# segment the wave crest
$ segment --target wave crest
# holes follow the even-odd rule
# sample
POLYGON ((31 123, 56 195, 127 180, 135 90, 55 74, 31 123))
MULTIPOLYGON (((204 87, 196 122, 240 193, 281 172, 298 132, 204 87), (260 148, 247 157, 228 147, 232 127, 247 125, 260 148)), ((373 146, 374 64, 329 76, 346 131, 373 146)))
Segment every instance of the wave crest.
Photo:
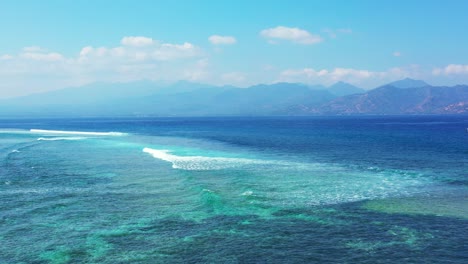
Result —
POLYGON ((77 131, 70 131, 52 130, 34 129, 30 129, 31 134, 32 133, 45 134, 50 134, 69 135, 80 135, 99 136, 122 136, 127 135, 126 133, 116 132, 97 132, 77 131))
POLYGON ((52 141, 69 140, 82 140, 87 138, 85 137, 53 137, 47 138, 41 137, 36 139, 39 141, 52 141))
POLYGON ((161 150, 148 148, 144 148, 142 151, 151 155, 155 158, 172 163, 172 167, 175 169, 190 170, 216 170, 239 167, 242 166, 255 164, 258 165, 268 163, 265 161, 258 160, 239 158, 213 157, 197 156, 179 156, 171 154, 169 150, 161 150))

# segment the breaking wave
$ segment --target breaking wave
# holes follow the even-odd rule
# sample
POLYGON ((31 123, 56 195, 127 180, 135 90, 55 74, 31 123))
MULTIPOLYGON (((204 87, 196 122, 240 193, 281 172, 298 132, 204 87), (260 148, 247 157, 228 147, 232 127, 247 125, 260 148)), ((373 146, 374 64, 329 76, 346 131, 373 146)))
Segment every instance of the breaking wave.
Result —
POLYGON ((247 165, 255 164, 256 165, 267 164, 270 162, 260 160, 240 158, 213 157, 197 156, 179 156, 171 154, 169 150, 161 150, 148 148, 144 148, 143 152, 147 153, 158 159, 172 163, 172 167, 175 169, 190 170, 216 170, 239 167, 247 165))
POLYGON ((41 137, 36 139, 39 141, 52 141, 69 140, 82 140, 87 138, 85 137, 53 137, 47 138, 41 137))
POLYGON ((22 129, 7 129, 1 128, 0 130, 0 134, 29 134, 30 132, 30 131, 22 129))
POLYGON ((79 135, 98 136, 122 136, 127 135, 126 133, 116 132, 97 132, 77 131, 70 131, 52 130, 32 129, 28 130, 32 133, 43 134, 48 134, 67 135, 79 135))

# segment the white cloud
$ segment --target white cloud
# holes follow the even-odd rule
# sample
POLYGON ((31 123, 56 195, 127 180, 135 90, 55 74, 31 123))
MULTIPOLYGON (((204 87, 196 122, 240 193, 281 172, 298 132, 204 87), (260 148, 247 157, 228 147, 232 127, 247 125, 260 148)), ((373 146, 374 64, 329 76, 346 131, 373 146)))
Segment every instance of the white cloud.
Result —
POLYGON ((398 57, 402 56, 401 52, 399 51, 395 51, 394 53, 393 51, 393 56, 398 57))
MULTIPOLYGON (((61 61, 65 59, 65 58, 62 54, 55 52, 49 52, 45 49, 38 46, 28 46, 30 47, 26 47, 22 48, 22 51, 18 54, 18 58, 28 60, 50 62, 61 61)), ((14 57, 10 55, 6 55, 1 57, 2 59, 6 59, 10 60, 14 58, 14 57)))
POLYGON ((74 56, 67 56, 38 47, 29 47, 23 48, 16 54, 11 54, 0 55, 0 97, 16 96, 36 92, 40 92, 70 86, 77 86, 96 81, 111 82, 133 81, 142 79, 175 81, 186 78, 190 73, 193 80, 206 78, 206 72, 199 61, 203 60, 205 56, 202 49, 189 42, 181 43, 167 43, 159 42, 147 37, 123 37, 121 43, 113 47, 95 47, 88 45, 78 50, 74 56))
POLYGON ((461 75, 468 74, 468 65, 454 64, 450 64, 443 68, 435 68, 432 73, 435 75, 461 75))
POLYGON ((234 44, 237 42, 236 38, 235 38, 231 36, 227 36, 213 35, 208 38, 208 40, 214 45, 227 45, 234 44))
POLYGON ((389 69, 385 71, 373 71, 361 69, 345 68, 323 69, 304 68, 302 69, 288 69, 281 72, 280 73, 277 81, 306 83, 311 84, 317 84, 330 85, 339 81, 342 81, 369 88, 372 88, 378 85, 388 82, 405 78, 406 77, 419 78, 418 66, 409 66, 411 67, 402 68, 398 67, 389 69))
POLYGON ((128 45, 128 42, 123 46, 111 48, 103 47, 95 48, 91 46, 87 46, 81 49, 79 58, 80 62, 84 62, 99 58, 106 60, 115 62, 116 60, 120 60, 121 62, 138 61, 167 61, 195 57, 201 55, 200 49, 191 43, 186 42, 182 44, 161 43, 153 41, 151 46, 133 45, 128 45))
POLYGON ((296 70, 291 69, 283 71, 280 76, 287 77, 304 77, 307 79, 314 79, 325 78, 330 81, 338 81, 351 78, 359 79, 363 79, 368 78, 376 74, 366 70, 360 70, 349 68, 336 68, 332 70, 323 69, 321 70, 317 70, 310 68, 306 68, 302 69, 296 70))
POLYGON ((128 36, 123 38, 122 37, 121 43, 122 45, 127 46, 140 47, 149 46, 155 43, 155 41, 151 38, 140 36, 128 36))
POLYGON ((226 84, 238 84, 242 83, 246 80, 246 76, 244 73, 238 72, 228 72, 230 73, 225 73, 221 75, 221 80, 226 84))
POLYGON ((207 81, 211 76, 209 70, 208 71, 209 64, 208 60, 205 58, 197 61, 192 65, 191 65, 184 70, 183 75, 183 79, 191 81, 200 82, 207 81))
POLYGON ((60 61, 64 59, 63 55, 53 52, 49 53, 33 52, 26 52, 20 54, 20 57, 26 59, 41 61, 60 61))
POLYGON ((10 60, 14 58, 14 57, 8 54, 3 54, 5 55, 0 56, 0 60, 10 60))
POLYGON ((295 43, 307 45, 314 44, 318 43, 323 41, 322 37, 318 35, 314 35, 307 31, 299 28, 294 28, 279 26, 278 27, 261 30, 260 34, 261 36, 271 41, 278 40, 286 40, 291 41, 295 43))
POLYGON ((196 56, 200 54, 198 48, 193 45, 193 44, 187 42, 183 44, 163 44, 153 52, 152 57, 153 59, 158 60, 171 60, 196 56))
POLYGON ((87 47, 82 48, 80 52, 80 56, 86 56, 92 53, 93 49, 93 47, 89 46, 85 46, 87 47))

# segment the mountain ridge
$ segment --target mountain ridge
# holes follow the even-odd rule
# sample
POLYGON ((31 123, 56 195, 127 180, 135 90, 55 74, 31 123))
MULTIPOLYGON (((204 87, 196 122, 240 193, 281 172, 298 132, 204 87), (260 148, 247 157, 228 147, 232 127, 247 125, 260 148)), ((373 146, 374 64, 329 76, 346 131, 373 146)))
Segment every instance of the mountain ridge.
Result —
POLYGON ((405 78, 403 79, 391 82, 383 86, 390 85, 394 87, 403 89, 410 88, 419 88, 421 87, 432 86, 425 82, 426 81, 412 79, 410 78, 405 78))
POLYGON ((167 84, 144 81, 112 84, 106 83, 97 83, 75 88, 69 88, 33 95, 0 100, 0 116, 45 116, 194 116, 239 115, 337 115, 440 114, 468 114, 468 85, 461 85, 449 87, 439 86, 431 86, 424 81, 409 79, 404 79, 369 90, 365 90, 344 82, 338 82, 328 87, 313 86, 297 83, 258 84, 247 88, 239 88, 231 86, 216 86, 183 81, 167 84))

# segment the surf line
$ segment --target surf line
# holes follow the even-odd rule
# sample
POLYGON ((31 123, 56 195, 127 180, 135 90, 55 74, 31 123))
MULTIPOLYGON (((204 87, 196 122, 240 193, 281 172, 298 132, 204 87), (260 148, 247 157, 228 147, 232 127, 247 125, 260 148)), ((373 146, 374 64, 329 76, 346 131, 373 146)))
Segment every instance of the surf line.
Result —
POLYGON ((53 137, 47 138, 41 137, 36 139, 39 141, 52 141, 69 140, 82 140, 87 138, 85 137, 53 137))
POLYGON ((122 136, 127 135, 126 133, 116 132, 95 132, 75 131, 70 131, 52 130, 34 129, 30 129, 31 134, 32 133, 45 134, 51 134, 70 135, 80 135, 99 136, 122 136))

